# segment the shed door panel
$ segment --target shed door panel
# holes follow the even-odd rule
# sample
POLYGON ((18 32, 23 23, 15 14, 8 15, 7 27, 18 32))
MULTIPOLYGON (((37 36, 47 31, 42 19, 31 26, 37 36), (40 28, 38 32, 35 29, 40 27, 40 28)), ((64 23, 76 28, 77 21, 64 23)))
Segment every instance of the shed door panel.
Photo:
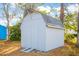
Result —
POLYGON ((32 19, 33 24, 32 25, 32 47, 38 50, 44 50, 45 48, 45 35, 46 31, 45 33, 45 27, 42 17, 39 16, 41 15, 33 15, 31 19, 32 19))

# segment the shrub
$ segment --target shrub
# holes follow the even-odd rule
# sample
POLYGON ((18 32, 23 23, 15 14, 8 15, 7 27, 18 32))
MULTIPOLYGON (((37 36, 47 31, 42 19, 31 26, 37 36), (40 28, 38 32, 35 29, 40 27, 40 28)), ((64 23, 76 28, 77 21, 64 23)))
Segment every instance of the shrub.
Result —
POLYGON ((72 34, 65 34, 65 42, 67 43, 76 44, 77 42, 77 40, 76 35, 72 34))
POLYGON ((20 24, 17 24, 17 25, 10 27, 10 40, 13 41, 20 41, 21 39, 21 33, 20 28, 20 24))

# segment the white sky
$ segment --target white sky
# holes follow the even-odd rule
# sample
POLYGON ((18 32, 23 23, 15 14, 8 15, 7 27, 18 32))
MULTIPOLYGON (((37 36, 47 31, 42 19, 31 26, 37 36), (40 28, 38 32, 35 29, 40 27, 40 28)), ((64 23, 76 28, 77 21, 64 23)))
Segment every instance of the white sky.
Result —
POLYGON ((38 10, 42 11, 46 10, 44 11, 50 12, 51 8, 52 7, 47 6, 45 7, 41 6, 37 8, 38 10))
MULTIPOLYGON (((11 22, 9 23, 11 27, 12 26, 16 24, 14 23, 19 21, 20 20, 15 18, 9 21, 11 22)), ((8 21, 1 19, 0 20, 0 25, 2 25, 6 27, 7 25, 6 26, 7 22, 8 21)))
POLYGON ((73 5, 68 6, 68 8, 69 12, 73 12, 72 13, 76 11, 78 11, 78 5, 76 4, 75 6, 73 5))

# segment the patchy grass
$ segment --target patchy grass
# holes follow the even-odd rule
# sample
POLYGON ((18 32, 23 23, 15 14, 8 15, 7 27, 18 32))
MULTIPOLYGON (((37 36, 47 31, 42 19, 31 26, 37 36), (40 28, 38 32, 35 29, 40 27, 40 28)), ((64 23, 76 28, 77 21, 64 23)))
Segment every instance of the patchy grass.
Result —
POLYGON ((3 56, 79 56, 79 48, 77 48, 73 45, 64 44, 66 45, 63 47, 58 48, 51 50, 47 52, 44 52, 34 51, 27 53, 19 51, 21 50, 20 41, 14 41, 8 44, 9 43, 6 44, 2 41, 0 41, 0 55, 3 56))

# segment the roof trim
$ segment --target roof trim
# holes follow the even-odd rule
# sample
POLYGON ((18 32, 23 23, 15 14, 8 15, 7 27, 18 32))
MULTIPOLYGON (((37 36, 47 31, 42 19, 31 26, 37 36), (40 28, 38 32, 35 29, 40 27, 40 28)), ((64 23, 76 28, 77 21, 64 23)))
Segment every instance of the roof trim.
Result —
POLYGON ((47 24, 46 27, 51 28, 60 29, 64 30, 64 28, 63 27, 55 26, 50 25, 52 24, 47 24))
POLYGON ((59 29, 64 30, 64 28, 52 27, 47 26, 49 28, 53 28, 51 29, 55 28, 53 29, 59 29))

